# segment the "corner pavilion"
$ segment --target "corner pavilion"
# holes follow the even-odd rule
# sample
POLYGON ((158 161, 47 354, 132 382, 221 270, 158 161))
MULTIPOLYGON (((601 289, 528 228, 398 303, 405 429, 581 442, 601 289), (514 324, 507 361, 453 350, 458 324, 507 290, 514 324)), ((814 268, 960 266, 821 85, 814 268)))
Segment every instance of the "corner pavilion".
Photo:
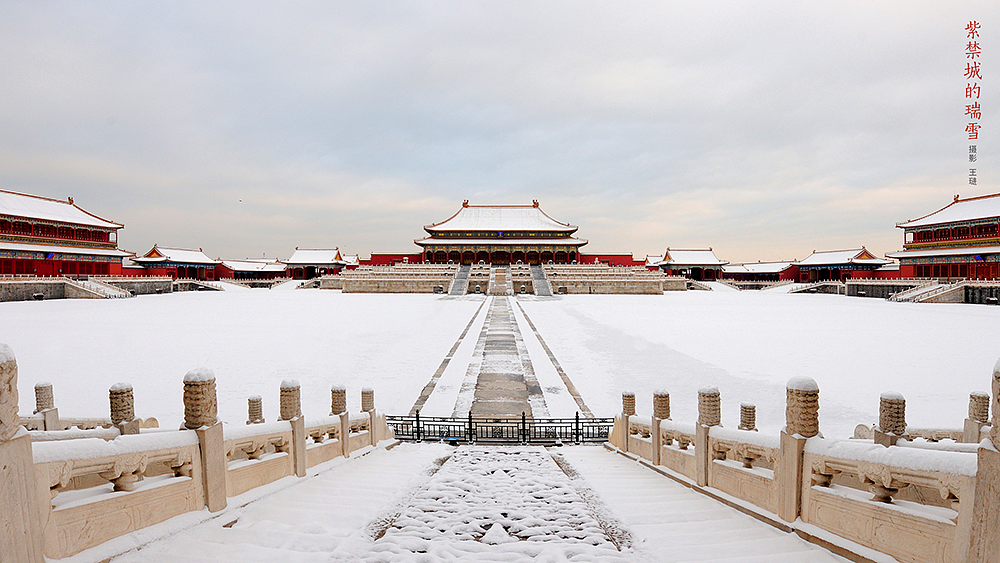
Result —
POLYGON ((589 241, 573 237, 579 227, 557 221, 542 211, 537 200, 530 205, 470 205, 466 199, 458 212, 441 222, 424 226, 429 236, 413 241, 422 248, 424 260, 433 263, 460 263, 465 264, 482 263, 500 265, 516 263, 537 264, 553 263, 564 264, 579 261, 580 248, 589 241))

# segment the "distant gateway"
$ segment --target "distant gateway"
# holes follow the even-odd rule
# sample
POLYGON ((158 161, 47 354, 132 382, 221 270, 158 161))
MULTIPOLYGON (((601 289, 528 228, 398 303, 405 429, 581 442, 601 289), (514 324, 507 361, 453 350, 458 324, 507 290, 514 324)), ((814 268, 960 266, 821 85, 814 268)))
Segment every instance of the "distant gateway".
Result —
POLYGON ((579 227, 554 220, 542 211, 537 200, 530 205, 471 205, 465 199, 460 210, 448 219, 423 227, 429 236, 413 241, 422 248, 423 259, 428 262, 473 264, 478 263, 501 265, 516 263, 535 264, 555 263, 564 264, 576 262, 580 255, 580 248, 589 241, 572 236, 579 227))

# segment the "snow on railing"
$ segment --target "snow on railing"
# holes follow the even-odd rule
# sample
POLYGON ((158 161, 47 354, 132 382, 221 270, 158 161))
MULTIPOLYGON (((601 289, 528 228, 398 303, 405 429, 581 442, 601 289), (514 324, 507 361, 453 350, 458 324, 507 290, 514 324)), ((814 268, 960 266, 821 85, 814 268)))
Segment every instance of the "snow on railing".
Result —
MULTIPOLYGON (((859 426, 852 440, 827 439, 819 433, 818 386, 806 377, 790 380, 787 391, 786 427, 777 435, 755 431, 752 405, 741 404, 741 429, 727 429, 718 424, 718 390, 709 387, 699 392, 699 423, 683 425, 669 419, 669 395, 659 390, 654 397, 654 410, 666 419, 635 415, 635 395, 623 393, 623 413, 616 417, 609 445, 644 460, 671 476, 718 498, 768 518, 796 529, 805 523, 853 542, 857 550, 869 548, 906 562, 994 561, 1000 553, 990 528, 1000 510, 1000 498, 995 487, 976 482, 1000 474, 1000 426, 993 412, 995 431, 988 423, 989 393, 973 393, 970 397, 970 414, 964 429, 910 428, 905 424, 905 400, 897 393, 883 393, 879 425, 872 428, 859 426)), ((994 369, 994 394, 1000 393, 1000 361, 994 369)))
MULTIPOLYGON (((307 421, 302 415, 299 384, 291 379, 282 383, 280 391, 281 421, 264 423, 259 396, 249 398, 249 422, 245 425, 231 425, 218 422, 214 374, 208 369, 193 370, 184 377, 184 424, 180 430, 143 429, 143 421, 135 418, 131 384, 117 383, 109 389, 110 419, 59 419, 50 383, 36 384, 37 415, 17 418, 17 401, 10 390, 17 388, 17 366, 10 348, 0 344, 0 457, 3 466, 16 468, 4 474, 4 497, 17 501, 0 512, 0 526, 17 545, 4 543, 4 553, 37 553, 39 545, 48 559, 62 559, 117 537, 163 521, 177 515, 205 508, 214 513, 226 507, 227 499, 288 476, 304 477, 309 467, 371 447, 394 437, 383 416, 374 411, 374 391, 364 389, 361 400, 368 412, 350 414, 346 412, 307 421), (27 431, 18 422, 40 430, 27 431)), ((332 390, 332 408, 342 410, 346 402, 342 387, 332 390)))

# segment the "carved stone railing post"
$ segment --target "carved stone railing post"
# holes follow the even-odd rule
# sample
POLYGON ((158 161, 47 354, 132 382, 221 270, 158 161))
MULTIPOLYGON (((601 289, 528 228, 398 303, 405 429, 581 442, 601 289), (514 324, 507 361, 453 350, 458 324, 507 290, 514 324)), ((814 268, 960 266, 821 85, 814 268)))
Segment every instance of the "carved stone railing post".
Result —
POLYGON ((367 387, 362 389, 361 394, 361 408, 362 412, 369 412, 374 410, 374 390, 367 387))
POLYGON ((659 390, 653 393, 653 408, 654 416, 662 420, 668 420, 671 418, 670 407, 670 396, 668 392, 663 390, 659 390))
POLYGON ((282 381, 280 388, 280 420, 289 421, 292 427, 292 435, 291 454, 293 458, 295 472, 297 476, 304 477, 306 473, 306 437, 304 421, 301 409, 301 386, 297 380, 291 379, 282 381))
POLYGON ((630 391, 623 391, 622 396, 622 413, 626 416, 632 416, 636 414, 635 405, 635 394, 630 391))
POLYGON ((778 489, 778 516, 789 523, 795 521, 800 514, 804 448, 807 439, 819 436, 819 387, 813 379, 806 377, 791 378, 786 385, 786 425, 780 433, 779 456, 775 464, 775 477, 778 489))
POLYGON ((248 419, 246 424, 258 424, 266 422, 263 416, 262 401, 262 397, 258 395, 253 395, 248 398, 248 419))
POLYGON ((707 486, 712 453, 709 444, 710 427, 721 425, 721 402, 719 390, 715 387, 705 387, 698 390, 698 423, 696 427, 695 443, 696 481, 699 486, 707 486))
POLYGON ((52 384, 48 382, 40 382, 35 384, 34 388, 36 403, 36 407, 33 414, 42 414, 43 420, 42 426, 45 431, 55 431, 63 429, 59 421, 58 411, 54 404, 54 397, 52 384))
POLYGON ((340 413, 347 412, 346 387, 342 385, 336 384, 331 387, 331 416, 339 415, 340 413))
POLYGON ((630 417, 635 415, 635 396, 633 392, 629 391, 623 391, 622 394, 621 433, 621 443, 620 450, 627 452, 628 450, 629 442, 631 434, 630 417))
POLYGON ((226 456, 222 425, 217 419, 217 407, 216 384, 214 373, 207 368, 199 368, 188 372, 184 378, 184 405, 185 413, 184 428, 194 430, 199 438, 202 470, 202 480, 206 506, 212 513, 226 508, 226 456))
MULTIPOLYGON (((653 417, 659 421, 671 419, 669 391, 663 390, 656 390, 653 395, 653 417)), ((664 438, 659 430, 660 426, 657 421, 656 429, 657 442, 655 458, 660 460, 660 448, 664 445, 670 445, 674 441, 669 437, 664 438)))
POLYGON ((719 390, 715 387, 706 387, 698 390, 698 399, 699 425, 709 426, 717 426, 721 425, 721 403, 719 390))
POLYGON ((756 424, 756 409, 754 404, 745 402, 740 404, 740 423, 738 429, 748 431, 757 431, 756 424))
POLYGON ((4 560, 32 563, 43 563, 43 530, 41 518, 50 507, 40 505, 30 437, 27 431, 20 426, 17 384, 17 363, 11 347, 0 343, 0 469, 0 526, 0 542, 4 560))
POLYGON ((990 394, 987 392, 974 392, 970 394, 969 407, 969 415, 964 424, 962 441, 965 443, 979 443, 982 428, 989 423, 990 394))
POLYGON ((1000 413, 998 407, 1000 396, 1000 359, 993 368, 991 387, 993 397, 992 402, 992 427, 989 437, 980 442, 972 516, 969 556, 970 563, 983 563, 1000 561, 1000 543, 995 535, 1000 528, 1000 454, 1000 413))
POLYGON ((280 416, 279 420, 285 421, 294 419, 301 416, 301 390, 299 381, 292 379, 290 380, 283 380, 280 387, 280 416))
POLYGON ((879 423, 874 432, 874 442, 886 446, 895 445, 898 439, 905 436, 906 423, 905 418, 905 399, 901 394, 894 392, 885 392, 880 395, 879 423))
POLYGON ((201 368, 187 372, 184 378, 184 404, 185 412, 184 427, 188 429, 196 429, 213 425, 217 422, 217 403, 215 377, 211 370, 201 368))
POLYGON ((114 385, 109 389, 110 414, 112 424, 118 428, 122 435, 126 435, 139 434, 140 427, 139 421, 135 420, 134 407, 134 398, 132 384, 122 382, 114 385))
POLYGON ((52 384, 49 382, 39 382, 35 384, 34 389, 36 403, 36 407, 33 414, 36 414, 43 411, 54 408, 54 398, 52 384))

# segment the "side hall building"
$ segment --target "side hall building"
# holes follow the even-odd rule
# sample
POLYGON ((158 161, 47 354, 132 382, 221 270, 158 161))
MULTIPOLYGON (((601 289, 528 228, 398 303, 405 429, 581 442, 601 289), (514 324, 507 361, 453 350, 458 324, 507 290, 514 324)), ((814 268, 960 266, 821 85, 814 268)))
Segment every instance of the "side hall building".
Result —
POLYGON ((903 251, 886 255, 899 260, 901 278, 919 277, 991 279, 1000 279, 1000 193, 962 199, 956 195, 953 201, 941 209, 919 218, 899 223, 895 225, 904 231, 903 251))
POLYGON ((153 248, 141 257, 134 258, 133 261, 144 268, 143 275, 169 276, 175 279, 181 278, 203 280, 217 280, 216 267, 220 262, 205 255, 201 248, 197 249, 190 249, 163 247, 154 244, 153 248))
POLYGON ((65 201, 10 191, 0 190, 0 275, 68 276, 85 275, 122 275, 122 258, 130 254, 117 249, 117 231, 124 225, 101 218, 77 206, 71 197, 65 201))
POLYGON ((423 260, 427 262, 472 264, 479 263, 501 265, 521 263, 534 265, 550 263, 565 264, 577 262, 580 257, 580 248, 589 242, 574 236, 579 227, 557 221, 542 211, 537 200, 530 205, 470 205, 466 199, 457 213, 443 221, 425 226, 428 236, 414 241, 422 250, 423 260))

